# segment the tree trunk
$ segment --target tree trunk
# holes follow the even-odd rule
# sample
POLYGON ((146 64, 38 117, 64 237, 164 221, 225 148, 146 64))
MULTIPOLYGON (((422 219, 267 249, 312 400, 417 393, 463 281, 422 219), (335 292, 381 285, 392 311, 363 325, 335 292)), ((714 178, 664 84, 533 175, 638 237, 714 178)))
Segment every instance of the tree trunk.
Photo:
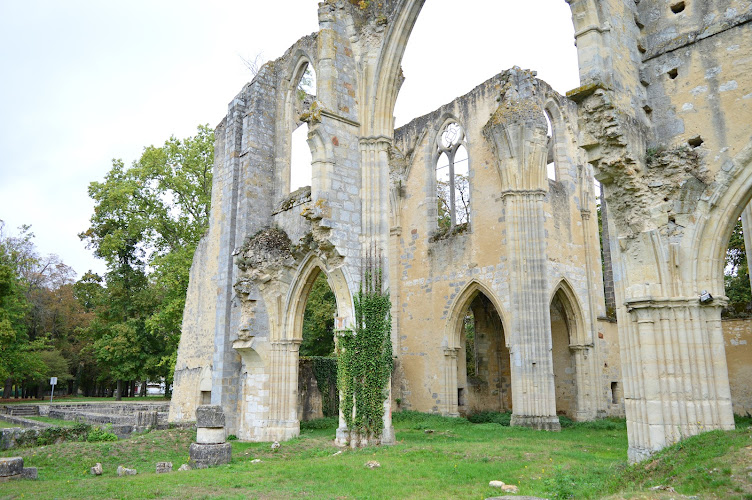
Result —
POLYGON ((117 401, 121 401, 122 399, 122 381, 118 379, 117 383, 117 387, 115 393, 115 400, 117 401))
POLYGON ((12 396, 13 384, 13 382, 12 378, 7 378, 4 385, 3 392, 3 397, 9 400, 12 396))
POLYGON ((142 397, 146 397, 147 393, 147 382, 144 380, 141 384, 141 395, 142 397))

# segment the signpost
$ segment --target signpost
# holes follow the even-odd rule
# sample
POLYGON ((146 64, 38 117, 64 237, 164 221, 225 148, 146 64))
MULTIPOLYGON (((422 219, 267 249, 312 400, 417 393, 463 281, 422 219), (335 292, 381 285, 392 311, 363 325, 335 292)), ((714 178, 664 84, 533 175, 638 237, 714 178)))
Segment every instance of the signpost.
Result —
POLYGON ((54 393, 54 388, 57 383, 57 377, 51 377, 50 382, 52 389, 51 395, 50 402, 52 402, 54 393))

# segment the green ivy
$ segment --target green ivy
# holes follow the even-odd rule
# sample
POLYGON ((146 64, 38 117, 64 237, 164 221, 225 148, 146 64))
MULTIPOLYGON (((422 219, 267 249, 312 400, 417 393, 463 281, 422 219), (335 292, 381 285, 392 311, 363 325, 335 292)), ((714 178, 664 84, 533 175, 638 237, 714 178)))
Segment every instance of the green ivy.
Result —
POLYGON ((391 305, 388 292, 382 290, 381 268, 371 265, 367 269, 359 292, 354 296, 355 318, 354 331, 339 332, 338 353, 338 382, 342 397, 342 410, 347 425, 351 432, 369 439, 380 436, 383 429, 384 402, 388 395, 387 387, 393 367, 391 337, 391 305))
POLYGON ((339 411, 339 401, 337 387, 338 365, 337 358, 329 357, 313 356, 308 358, 312 361, 313 371, 322 399, 322 409, 324 417, 328 417, 337 416, 339 411))

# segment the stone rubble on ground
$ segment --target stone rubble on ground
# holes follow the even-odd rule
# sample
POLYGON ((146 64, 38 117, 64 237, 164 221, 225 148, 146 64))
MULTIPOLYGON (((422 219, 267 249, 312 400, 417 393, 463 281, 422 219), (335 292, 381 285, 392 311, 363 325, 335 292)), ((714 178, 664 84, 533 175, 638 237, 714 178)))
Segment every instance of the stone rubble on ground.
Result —
POLYGON ((92 475, 99 476, 103 474, 103 468, 101 463, 96 463, 95 466, 94 466, 90 468, 90 472, 92 475))
POLYGON ((191 467, 187 464, 182 464, 178 469, 178 471, 190 471, 191 469, 191 467))
POLYGON ((173 468, 173 466, 172 462, 158 462, 156 465, 156 473, 159 474, 164 473, 168 473, 172 472, 173 468))
POLYGON ((519 491, 518 486, 504 483, 505 482, 497 480, 493 480, 489 482, 489 487, 499 488, 503 491, 509 493, 518 493, 519 491))
POLYGON ((119 477, 131 475, 135 475, 137 474, 137 470, 128 468, 122 466, 118 466, 117 470, 117 474, 119 477))
POLYGON ((4 482, 15 479, 38 479, 37 467, 24 468, 24 461, 22 457, 7 457, 5 458, 0 458, 0 482, 4 482))
POLYGON ((365 463, 364 466, 370 469, 380 468, 381 466, 381 464, 377 461, 369 461, 365 463))

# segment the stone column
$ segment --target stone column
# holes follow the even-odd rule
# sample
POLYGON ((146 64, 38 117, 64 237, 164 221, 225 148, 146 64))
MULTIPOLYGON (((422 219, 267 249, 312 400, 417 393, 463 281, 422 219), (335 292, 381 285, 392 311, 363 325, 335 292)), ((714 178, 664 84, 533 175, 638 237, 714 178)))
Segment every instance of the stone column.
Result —
POLYGON ((629 438, 629 460, 634 461, 644 460, 657 451, 682 439, 705 431, 717 429, 730 430, 734 425, 720 317, 721 305, 702 306, 697 299, 639 299, 627 301, 629 315, 625 320, 627 328, 620 328, 620 337, 629 438))
POLYGON ((504 84, 499 106, 484 128, 484 133, 498 155, 505 214, 508 226, 506 238, 511 270, 511 321, 510 344, 513 410, 512 424, 550 430, 559 430, 559 422, 556 413, 547 271, 547 257, 543 205, 548 186, 546 171, 547 149, 547 124, 542 106, 537 98, 537 84, 532 72, 514 68, 504 73, 504 84))
POLYGON ((271 412, 269 424, 269 439, 280 441, 289 439, 299 435, 300 430, 297 411, 298 361, 298 350, 301 342, 298 338, 271 342, 271 376, 270 391, 272 400, 271 405, 271 412))
POLYGON ((577 406, 574 420, 579 421, 593 420, 595 416, 592 394, 593 392, 590 378, 591 372, 590 368, 592 355, 592 346, 586 345, 570 345, 570 349, 574 357, 576 384, 576 402, 577 406))
POLYGON ((512 299, 512 343, 514 347, 512 358, 513 412, 511 424, 549 430, 559 430, 559 424, 556 409, 552 354, 550 317, 547 290, 547 262, 543 221, 543 191, 522 193, 510 193, 505 199, 513 234, 507 239, 512 241, 513 292, 512 299))
POLYGON ((229 463, 231 459, 231 444, 226 442, 225 427, 225 416, 220 405, 202 405, 197 407, 196 412, 197 442, 190 445, 189 453, 192 466, 196 468, 202 468, 229 463))
POLYGON ((458 409, 458 399, 457 372, 458 368, 457 363, 459 348, 455 347, 444 347, 445 378, 444 385, 446 391, 443 397, 444 409, 443 414, 447 416, 455 417, 459 416, 458 409))

